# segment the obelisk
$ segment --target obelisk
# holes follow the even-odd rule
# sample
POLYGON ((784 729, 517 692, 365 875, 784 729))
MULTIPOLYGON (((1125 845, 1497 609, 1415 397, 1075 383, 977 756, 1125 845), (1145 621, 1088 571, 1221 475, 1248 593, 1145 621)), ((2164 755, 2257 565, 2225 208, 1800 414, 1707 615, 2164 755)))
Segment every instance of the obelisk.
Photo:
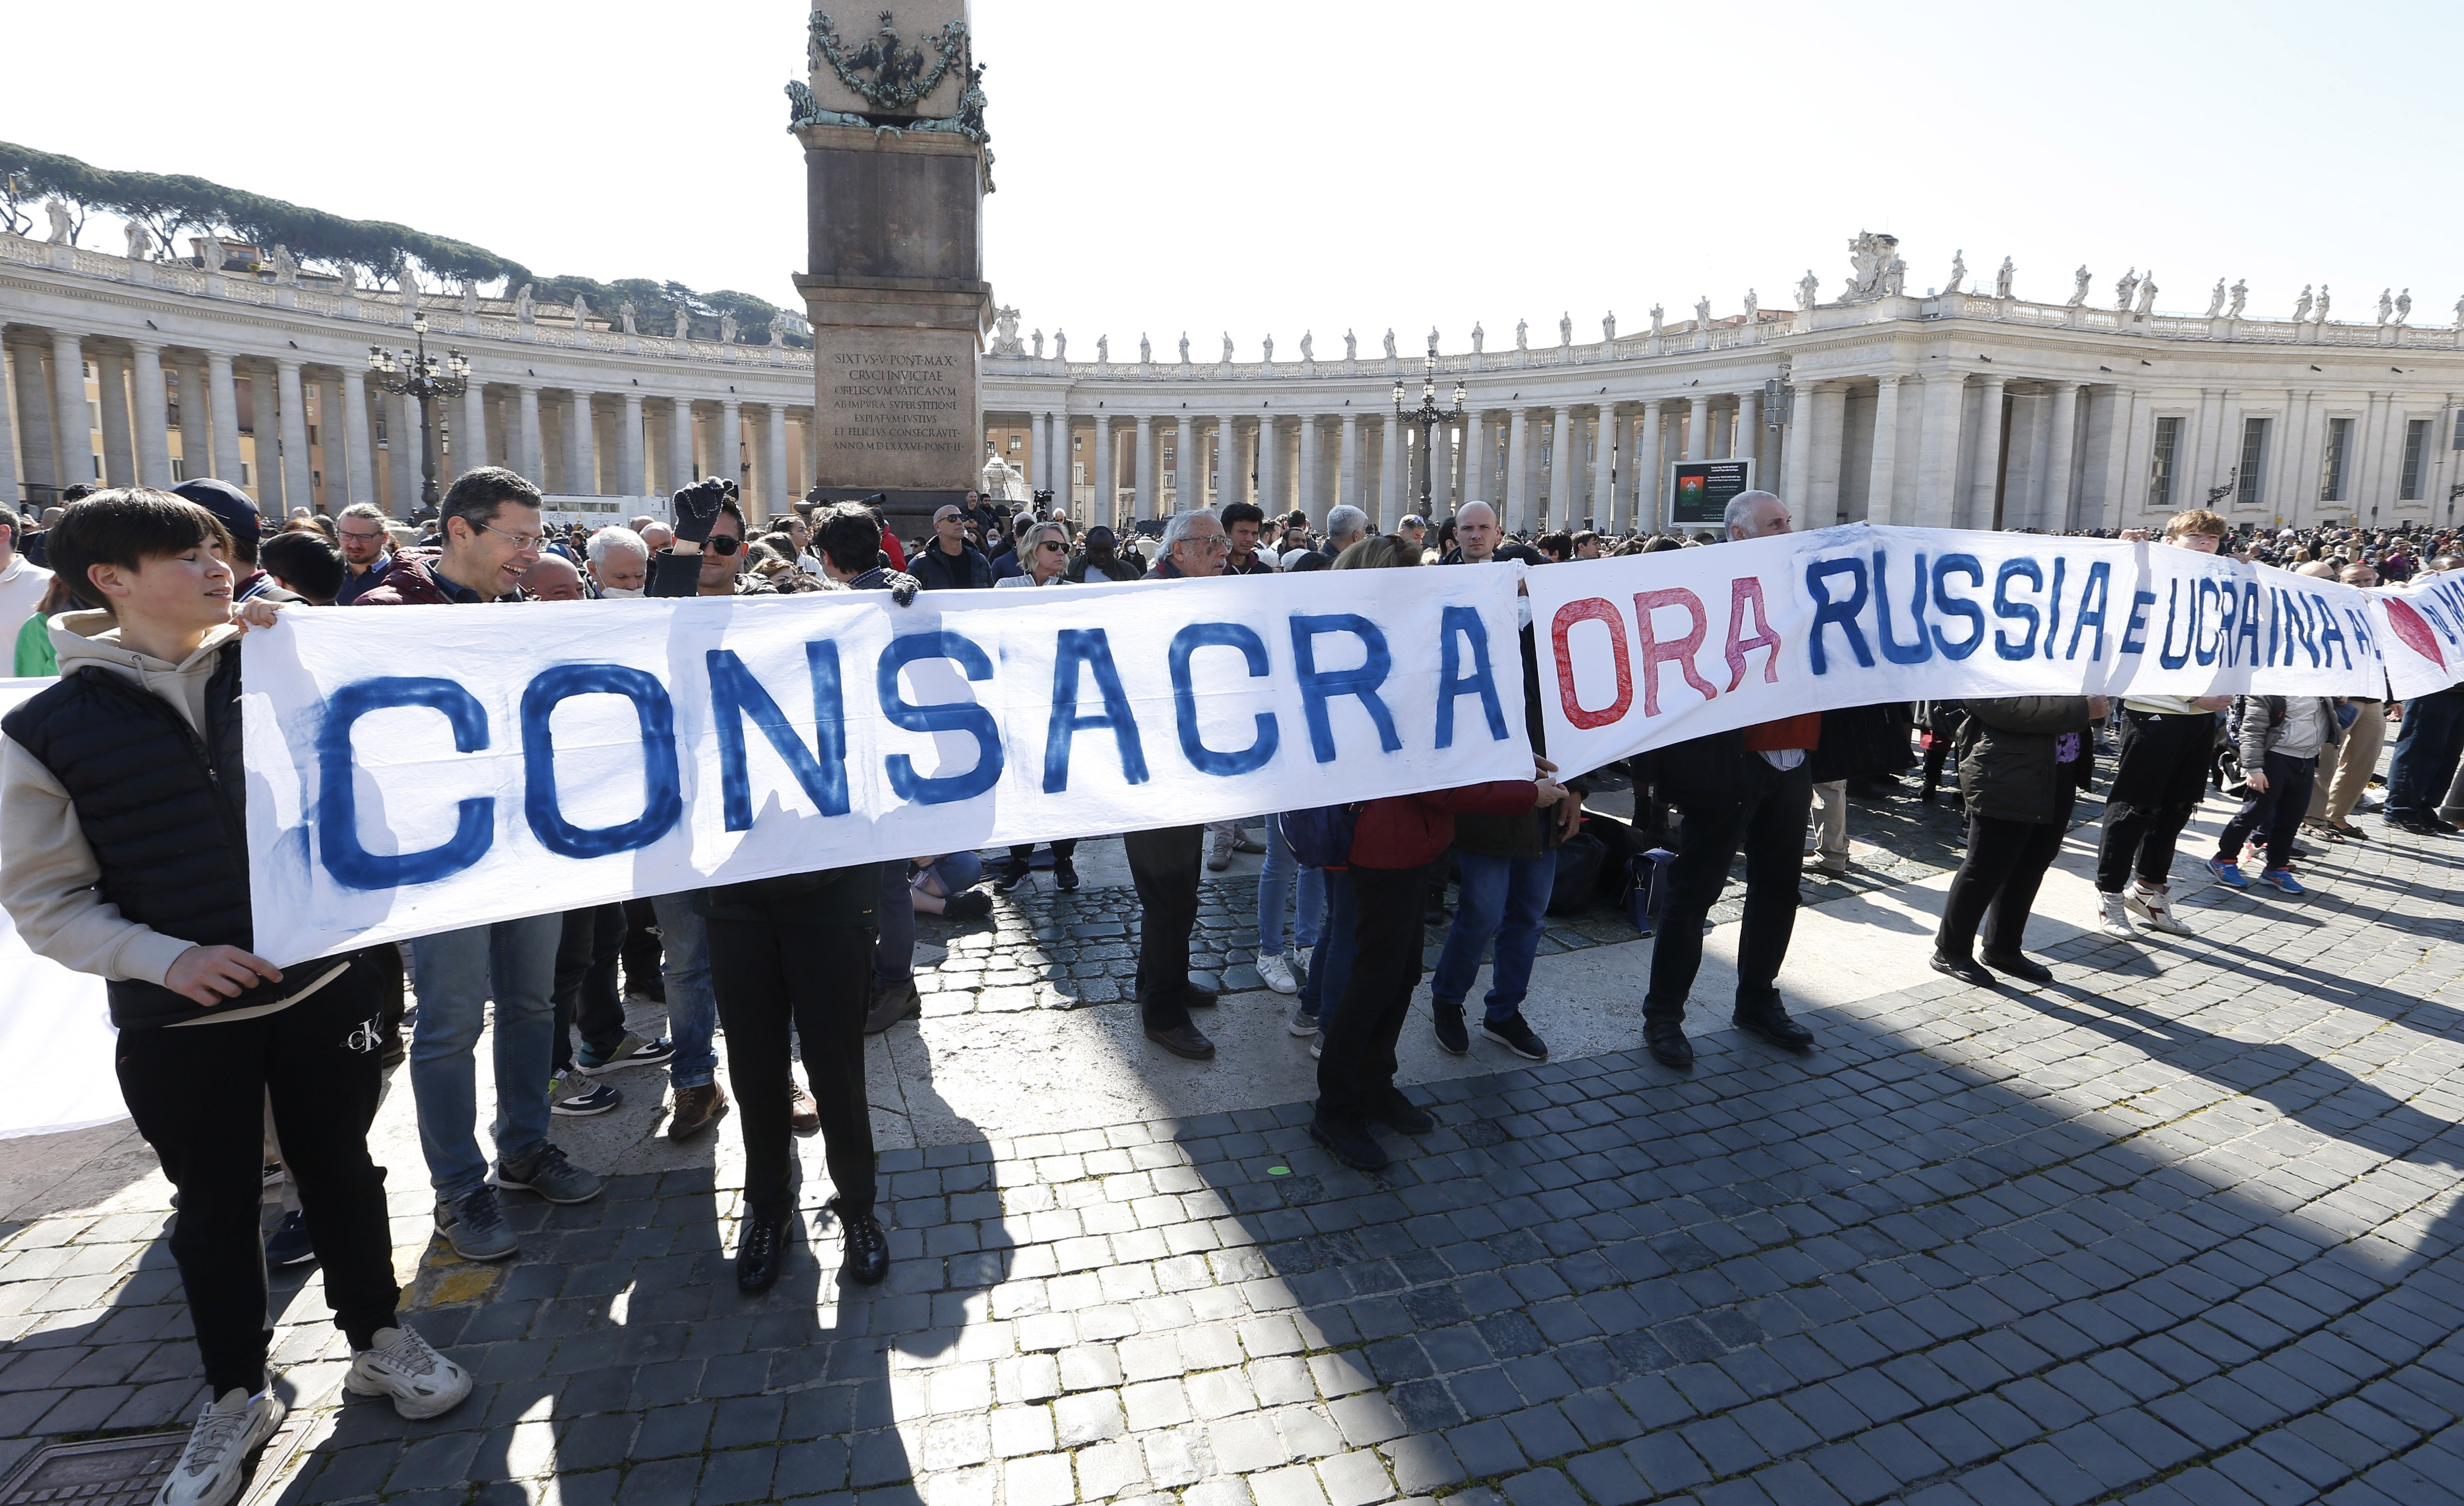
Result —
POLYGON ((818 485, 829 500, 885 492, 890 519, 902 532, 975 484, 983 443, 978 363, 992 300, 981 264, 980 205, 991 186, 979 73, 973 63, 967 0, 894 0, 891 8, 841 16, 818 8, 809 16, 808 80, 789 85, 793 130, 806 149, 809 241, 806 273, 795 278, 814 330, 818 485))

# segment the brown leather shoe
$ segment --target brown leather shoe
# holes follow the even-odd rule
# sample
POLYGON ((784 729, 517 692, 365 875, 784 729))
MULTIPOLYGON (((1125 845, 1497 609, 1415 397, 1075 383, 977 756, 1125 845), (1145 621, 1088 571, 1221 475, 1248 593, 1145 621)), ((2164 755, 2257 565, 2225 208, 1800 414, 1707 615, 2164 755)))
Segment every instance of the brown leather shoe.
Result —
POLYGON ((819 1132, 821 1121, 816 1101, 806 1087, 790 1080, 790 1128, 793 1133, 803 1135, 819 1132))
POLYGON ((705 1085, 677 1089, 667 1133, 671 1140, 681 1141, 711 1127, 726 1110, 727 1102, 723 1090, 715 1082, 705 1085))

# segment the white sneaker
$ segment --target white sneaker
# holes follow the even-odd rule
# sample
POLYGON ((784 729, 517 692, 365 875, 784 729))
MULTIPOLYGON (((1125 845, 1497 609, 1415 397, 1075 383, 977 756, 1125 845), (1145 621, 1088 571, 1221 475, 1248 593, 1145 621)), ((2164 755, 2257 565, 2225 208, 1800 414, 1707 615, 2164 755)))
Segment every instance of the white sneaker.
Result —
POLYGON ((2135 884, 2124 899, 2129 912, 2137 916, 2150 930, 2166 934, 2188 936, 2195 933, 2173 916, 2169 904, 2169 896, 2165 889, 2151 889, 2142 884, 2135 884))
POLYGON ((1299 984, 1293 975, 1287 958, 1281 954, 1258 956, 1256 967, 1263 980, 1269 989, 1281 994, 1292 994, 1297 993, 1299 984))
POLYGON ((2124 895, 2118 893, 2100 893, 2100 917, 2097 928, 2103 935, 2120 939, 2135 938, 2137 931, 2126 911, 2124 895))
POLYGON ((253 1397, 236 1386, 202 1409, 185 1450, 156 1496, 156 1506, 226 1506, 239 1495, 249 1455, 273 1435, 286 1415, 287 1408, 270 1389, 253 1397))
POLYGON ((1291 956, 1296 962, 1300 975, 1305 976, 1312 964, 1315 948, 1307 946, 1297 946, 1292 949, 1291 956))
POLYGON ((473 1382, 466 1370, 435 1351, 415 1329, 406 1326, 377 1330, 375 1347, 355 1353, 343 1385, 351 1393, 363 1396, 389 1396, 402 1418, 416 1420, 436 1417, 457 1406, 469 1395, 473 1382))

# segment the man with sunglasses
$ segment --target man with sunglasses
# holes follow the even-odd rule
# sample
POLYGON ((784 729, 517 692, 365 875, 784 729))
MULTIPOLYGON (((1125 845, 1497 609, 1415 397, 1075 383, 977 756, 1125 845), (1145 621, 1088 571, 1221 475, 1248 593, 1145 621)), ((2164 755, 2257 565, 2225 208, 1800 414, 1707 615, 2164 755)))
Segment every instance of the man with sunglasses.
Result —
MULTIPOLYGON (((437 1197, 436 1225, 462 1258, 495 1260, 515 1255, 518 1242, 496 1204, 495 1189, 527 1190, 559 1205, 587 1202, 601 1194, 602 1179, 574 1164, 548 1139, 555 1021, 553 988, 563 917, 553 912, 416 938, 412 942, 419 1011, 408 1060, 422 1145, 437 1197), (495 999, 494 1059, 497 1113, 494 1133, 497 1157, 494 1176, 476 1140, 474 1052, 495 999)), ((440 506, 440 549, 403 551, 379 585, 357 598, 356 605, 486 603, 527 600, 518 578, 539 560, 543 541, 539 491, 513 470, 491 467, 469 471, 454 481, 440 506)))
POLYGON ((774 587, 758 578, 743 574, 745 524, 735 486, 715 477, 678 494, 675 542, 654 557, 647 595, 653 598, 689 596, 715 597, 777 594, 774 587), (689 493, 697 496, 707 493, 716 500, 706 515, 688 516, 682 499, 689 493))
POLYGON ((945 504, 935 510, 933 520, 935 535, 930 545, 913 559, 909 568, 926 589, 988 589, 995 583, 992 566, 985 557, 966 542, 967 518, 957 504, 945 504))

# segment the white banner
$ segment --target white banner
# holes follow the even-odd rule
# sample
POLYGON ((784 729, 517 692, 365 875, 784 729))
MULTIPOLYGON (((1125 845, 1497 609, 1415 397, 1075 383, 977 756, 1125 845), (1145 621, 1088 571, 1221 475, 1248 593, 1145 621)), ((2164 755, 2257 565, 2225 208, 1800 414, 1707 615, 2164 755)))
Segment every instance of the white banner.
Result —
POLYGON ((901 609, 885 593, 284 612, 277 626, 243 640, 249 822, 256 950, 281 966, 367 944, 639 896, 888 859, 1205 821, 1532 775, 1523 717, 1514 569, 1345 573, 923 594, 901 609))
POLYGON ((1529 574, 1533 623, 1539 629, 1546 734, 1551 755, 1570 773, 1589 770, 1646 748, 1809 711, 1894 701, 2042 694, 2381 694, 2385 619, 2369 592, 2177 547, 2035 535, 1858 525, 1711 547, 1549 566, 1529 574))
POLYGON ((2393 696, 2401 700, 2438 691, 2464 680, 2464 573, 2452 572, 2401 585, 2378 588, 2370 592, 2383 614, 2387 628, 2385 649, 2393 696))

